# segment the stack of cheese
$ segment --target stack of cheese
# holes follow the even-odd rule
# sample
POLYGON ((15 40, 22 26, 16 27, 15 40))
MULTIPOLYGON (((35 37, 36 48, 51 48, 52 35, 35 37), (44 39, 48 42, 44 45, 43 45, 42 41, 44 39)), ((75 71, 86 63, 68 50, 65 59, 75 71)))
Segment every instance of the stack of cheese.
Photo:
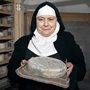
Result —
POLYGON ((0 61, 1 63, 4 59, 4 54, 0 54, 0 61))
POLYGON ((36 75, 47 78, 58 78, 64 76, 66 73, 66 64, 60 60, 54 58, 48 57, 35 57, 31 58, 28 62, 27 66, 27 70, 31 72, 29 73, 34 73, 34 75, 36 75))

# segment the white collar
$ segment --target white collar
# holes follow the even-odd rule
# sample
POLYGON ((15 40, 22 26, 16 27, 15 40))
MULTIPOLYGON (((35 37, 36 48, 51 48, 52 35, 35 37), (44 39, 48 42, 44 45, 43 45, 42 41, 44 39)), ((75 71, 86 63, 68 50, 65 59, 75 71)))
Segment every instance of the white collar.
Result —
POLYGON ((54 43, 57 39, 57 34, 60 28, 60 26, 58 22, 57 23, 56 28, 53 34, 46 38, 47 37, 44 37, 38 33, 37 29, 35 30, 34 35, 31 40, 30 40, 28 45, 28 49, 35 53, 36 55, 43 56, 49 56, 57 53, 57 50, 55 48, 54 43))

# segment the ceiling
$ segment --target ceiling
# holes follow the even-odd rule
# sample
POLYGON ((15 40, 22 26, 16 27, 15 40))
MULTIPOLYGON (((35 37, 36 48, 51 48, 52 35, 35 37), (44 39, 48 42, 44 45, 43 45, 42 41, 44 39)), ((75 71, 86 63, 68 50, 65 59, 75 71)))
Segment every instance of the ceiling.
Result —
MULTIPOLYGON (((48 0, 49 1, 53 3, 58 7, 56 8, 60 8, 58 9, 63 12, 68 12, 66 11, 71 12, 69 11, 73 12, 75 11, 76 12, 85 12, 90 13, 90 0, 48 0)), ((47 0, 45 0, 24 0, 24 3, 26 10, 34 10, 38 5, 39 4, 45 1, 47 0)))

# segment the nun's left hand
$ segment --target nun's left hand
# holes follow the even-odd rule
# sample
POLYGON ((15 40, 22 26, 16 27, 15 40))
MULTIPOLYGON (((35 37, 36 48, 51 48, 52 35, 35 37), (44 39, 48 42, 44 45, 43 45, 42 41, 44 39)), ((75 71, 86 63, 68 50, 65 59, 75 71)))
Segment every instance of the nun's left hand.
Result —
POLYGON ((68 78, 71 73, 73 69, 73 64, 71 62, 67 62, 66 64, 67 68, 67 74, 68 78))
POLYGON ((22 66, 28 63, 28 61, 24 59, 25 60, 22 60, 20 64, 22 65, 20 66, 22 66))

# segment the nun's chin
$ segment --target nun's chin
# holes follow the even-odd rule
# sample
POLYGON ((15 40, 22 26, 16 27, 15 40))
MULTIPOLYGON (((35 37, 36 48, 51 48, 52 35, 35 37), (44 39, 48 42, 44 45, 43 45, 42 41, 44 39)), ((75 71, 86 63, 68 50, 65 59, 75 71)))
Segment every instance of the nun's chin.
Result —
POLYGON ((45 32, 43 33, 39 33, 44 37, 48 37, 52 35, 52 33, 45 32))

